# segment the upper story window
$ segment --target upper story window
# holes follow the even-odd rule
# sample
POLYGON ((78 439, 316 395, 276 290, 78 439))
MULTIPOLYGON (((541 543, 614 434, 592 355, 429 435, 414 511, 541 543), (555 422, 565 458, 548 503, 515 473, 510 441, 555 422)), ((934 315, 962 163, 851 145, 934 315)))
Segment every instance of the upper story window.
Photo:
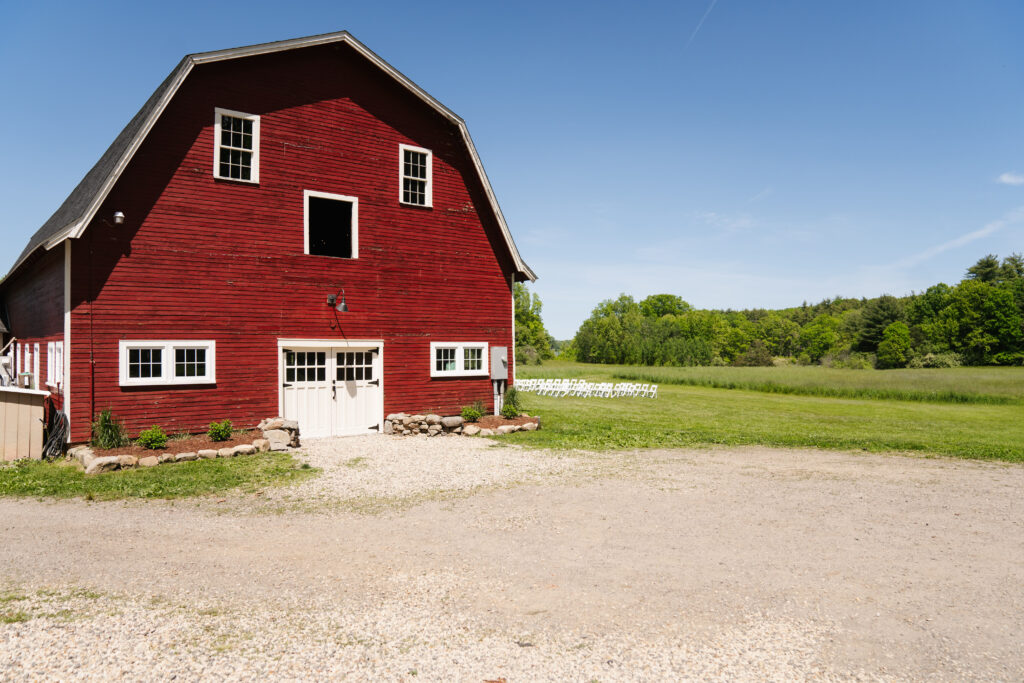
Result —
POLYGON ((487 357, 488 344, 484 342, 431 342, 431 376, 435 377, 456 376, 476 376, 488 374, 487 357))
POLYGON ((358 198, 354 197, 329 193, 305 190, 304 195, 305 210, 304 237, 306 254, 347 258, 358 258, 358 198))
POLYGON ((215 119, 214 176, 220 178, 255 183, 259 181, 259 136, 260 116, 223 109, 215 108, 215 119))
POLYGON ((119 344, 119 365, 120 385, 146 385, 215 383, 215 342, 211 340, 193 341, 147 341, 121 340, 119 344))
POLYGON ((406 145, 400 145, 400 159, 401 173, 400 202, 407 204, 428 207, 432 207, 432 154, 430 150, 406 145))

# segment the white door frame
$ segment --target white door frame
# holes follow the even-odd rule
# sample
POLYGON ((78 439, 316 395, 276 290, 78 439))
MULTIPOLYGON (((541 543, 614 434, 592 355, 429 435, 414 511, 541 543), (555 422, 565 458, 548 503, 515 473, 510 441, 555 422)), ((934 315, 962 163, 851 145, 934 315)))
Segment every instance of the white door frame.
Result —
POLYGON ((278 338, 277 342, 278 400, 278 415, 283 415, 284 407, 284 382, 282 356, 284 348, 294 349, 321 348, 377 347, 380 364, 380 381, 377 411, 381 428, 377 433, 383 433, 384 412, 383 408, 384 380, 384 344, 384 340, 326 339, 312 339, 278 338))

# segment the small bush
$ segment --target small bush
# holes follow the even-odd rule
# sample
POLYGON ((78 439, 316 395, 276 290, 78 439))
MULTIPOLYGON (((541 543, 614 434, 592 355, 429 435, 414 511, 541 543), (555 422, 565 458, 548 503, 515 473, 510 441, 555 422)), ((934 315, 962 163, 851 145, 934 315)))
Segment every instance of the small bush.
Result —
POLYGON ((109 409, 97 414, 92 425, 92 435, 91 444, 95 447, 105 449, 128 446, 129 440, 122 423, 116 420, 109 409))
POLYGON ((954 352, 947 352, 943 353, 930 353, 912 358, 906 367, 913 368, 953 368, 962 366, 962 357, 958 354, 954 352))
POLYGON ((484 413, 483 402, 477 399, 472 406, 466 406, 462 408, 461 415, 464 421, 469 422, 476 422, 484 413))
POLYGON ((849 352, 844 354, 840 354, 832 363, 832 367, 843 369, 852 369, 867 370, 874 369, 876 364, 876 359, 875 354, 859 352, 849 352))
POLYGON ((507 407, 511 406, 516 412, 516 415, 523 412, 522 395, 520 391, 514 386, 507 388, 504 396, 503 407, 507 407))
POLYGON ((232 435, 232 424, 230 420, 225 420, 222 422, 211 422, 207 434, 211 441, 219 442, 229 440, 232 435))
POLYGON ((144 430, 140 433, 136 441, 137 445, 153 450, 164 448, 168 440, 168 436, 161 427, 155 425, 149 429, 144 430))

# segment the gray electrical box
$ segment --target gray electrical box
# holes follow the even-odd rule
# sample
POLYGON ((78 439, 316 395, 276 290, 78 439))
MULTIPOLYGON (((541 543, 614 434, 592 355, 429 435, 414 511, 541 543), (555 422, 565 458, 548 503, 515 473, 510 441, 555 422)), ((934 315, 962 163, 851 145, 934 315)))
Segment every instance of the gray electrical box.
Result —
POLYGON ((490 376, 492 380, 508 380, 508 364, 507 347, 503 346, 490 346, 490 376))

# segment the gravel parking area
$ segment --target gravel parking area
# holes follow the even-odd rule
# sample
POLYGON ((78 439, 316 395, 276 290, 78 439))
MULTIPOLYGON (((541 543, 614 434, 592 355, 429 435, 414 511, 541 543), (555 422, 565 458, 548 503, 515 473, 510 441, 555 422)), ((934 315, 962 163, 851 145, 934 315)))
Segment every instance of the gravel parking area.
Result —
POLYGON ((1024 616, 1024 524, 1021 513, 1024 466, 817 451, 752 448, 565 455, 496 446, 475 438, 393 439, 380 437, 308 443, 305 458, 325 471, 318 480, 256 497, 168 503, 103 503, 0 500, 0 680, 218 679, 505 680, 1019 680, 1024 678, 1024 655, 1019 646, 1024 616), (314 501, 298 507, 295 495, 314 501))
POLYGON ((307 440, 298 451, 302 460, 322 470, 321 475, 297 487, 266 490, 262 502, 290 504, 307 512, 328 511, 343 506, 362 511, 372 511, 422 502, 433 498, 457 496, 482 489, 491 489, 544 480, 554 475, 579 474, 593 467, 586 460, 563 454, 547 454, 541 458, 539 453, 515 447, 504 447, 492 440, 454 436, 424 436, 402 437, 367 436, 357 437, 307 440))

